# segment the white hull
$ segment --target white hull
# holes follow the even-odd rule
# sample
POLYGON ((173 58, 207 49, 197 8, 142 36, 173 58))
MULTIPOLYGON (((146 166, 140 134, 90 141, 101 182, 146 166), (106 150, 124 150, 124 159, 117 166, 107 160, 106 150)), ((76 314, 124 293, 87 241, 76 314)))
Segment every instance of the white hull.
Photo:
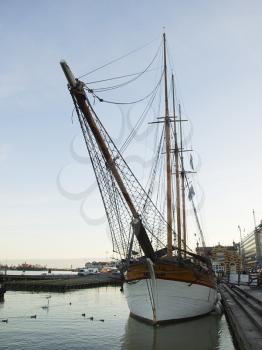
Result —
POLYGON ((217 292, 215 289, 202 285, 170 280, 158 279, 152 282, 152 279, 142 279, 130 283, 125 282, 123 286, 124 291, 131 314, 138 317, 154 323, 195 317, 206 314, 212 311, 217 301, 217 292))

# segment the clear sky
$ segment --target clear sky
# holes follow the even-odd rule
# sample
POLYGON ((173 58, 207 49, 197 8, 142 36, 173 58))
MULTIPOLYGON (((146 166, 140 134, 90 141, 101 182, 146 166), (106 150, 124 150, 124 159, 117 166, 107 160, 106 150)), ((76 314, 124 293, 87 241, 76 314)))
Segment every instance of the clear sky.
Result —
MULTIPOLYGON (((261 159, 262 61, 261 21, 262 1, 231 0, 145 1, 80 1, 55 0, 37 1, 1 0, 0 5, 0 41, 1 45, 0 90, 0 262, 11 259, 110 257, 112 249, 104 218, 104 212, 97 188, 90 194, 94 176, 84 150, 78 123, 71 121, 72 104, 59 63, 60 58, 65 58, 79 75, 156 39, 154 49, 161 37, 162 27, 166 27, 170 52, 175 61, 175 73, 185 112, 193 126, 192 142, 201 162, 198 177, 203 193, 201 205, 201 217, 208 244, 228 244, 239 239, 238 224, 249 233, 253 228, 252 208, 255 208, 257 223, 262 219, 261 189, 262 169, 261 159), (72 151, 72 147, 77 150, 78 157, 72 151)), ((152 56, 149 48, 140 63, 137 58, 129 60, 127 74, 145 66, 152 56)), ((116 138, 120 133, 117 118, 110 122, 105 119, 106 111, 102 110, 102 119, 116 138)))

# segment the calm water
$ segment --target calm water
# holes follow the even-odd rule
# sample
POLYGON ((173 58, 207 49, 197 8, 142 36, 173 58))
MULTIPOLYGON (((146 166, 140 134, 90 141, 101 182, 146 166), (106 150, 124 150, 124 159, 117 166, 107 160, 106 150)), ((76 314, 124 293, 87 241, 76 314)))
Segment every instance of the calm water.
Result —
POLYGON ((76 291, 64 294, 50 293, 7 292, 4 303, 0 303, 0 320, 8 318, 8 323, 0 322, 0 349, 14 350, 49 349, 62 349, 71 350, 86 349, 90 350, 95 349, 121 349, 144 350, 149 349, 182 350, 211 350, 216 349, 233 350, 234 348, 225 318, 214 315, 207 316, 197 320, 153 328, 129 317, 129 312, 123 294, 115 287, 103 288, 76 291), (37 315, 37 319, 31 319, 30 315, 37 315), (41 308, 48 305, 49 299, 49 309, 41 308), (87 317, 94 317, 93 321, 87 317), (82 316, 84 312, 86 316, 82 316))

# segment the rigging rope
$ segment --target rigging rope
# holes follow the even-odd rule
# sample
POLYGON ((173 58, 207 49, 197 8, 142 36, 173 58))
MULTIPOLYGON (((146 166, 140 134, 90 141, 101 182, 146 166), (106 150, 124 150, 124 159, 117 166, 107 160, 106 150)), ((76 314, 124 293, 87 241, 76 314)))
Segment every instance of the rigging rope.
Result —
MULTIPOLYGON (((99 126, 102 133, 112 153, 115 160, 119 160, 115 164, 122 175, 122 178, 126 185, 133 192, 128 192, 132 195, 135 202, 142 209, 143 202, 148 195, 147 194, 134 174, 128 166, 116 147, 113 140, 111 139, 94 110, 88 99, 87 99, 89 107, 96 120, 97 125, 99 126)), ((148 198, 149 206, 149 212, 143 217, 143 221, 144 226, 154 239, 156 245, 164 247, 163 241, 158 237, 165 232, 164 228, 166 225, 166 221, 160 212, 154 204, 150 198, 148 198), (162 228, 157 235, 152 231, 152 225, 151 220, 156 217, 159 221, 159 224, 162 228)), ((109 208, 105 208, 108 218, 110 225, 111 217, 107 210, 109 208)), ((105 163, 103 168, 102 173, 109 170, 105 163)), ((119 198, 124 206, 126 207, 125 202, 122 196, 119 198)), ((126 223, 128 223, 128 232, 129 230, 130 222, 130 218, 128 216, 126 223)), ((104 197, 102 192, 106 189, 99 188, 103 199, 104 197)), ((99 163, 103 161, 103 157, 100 157, 99 163)), ((107 184, 108 188, 112 188, 112 183, 111 185, 107 184)), ((99 151, 99 148, 96 149, 95 152, 99 151)), ((98 170, 94 167, 95 172, 98 170)), ((125 212, 130 215, 129 211, 125 212)), ((102 185, 98 180, 98 184, 102 185)), ((114 231, 110 233, 114 235, 114 231)), ((119 234, 123 234, 123 232, 119 232, 119 234)), ((86 135, 84 132, 84 138, 86 135)), ((113 199, 110 196, 109 199, 113 199)), ((112 207, 110 205, 109 209, 112 207)), ((139 249, 142 248, 138 246, 139 249)), ((93 167, 94 165, 92 161, 93 167)))
POLYGON ((146 68, 139 73, 136 74, 138 75, 128 81, 124 82, 123 83, 112 86, 101 88, 93 89, 93 91, 102 92, 119 88, 127 85, 131 83, 140 78, 143 74, 147 72, 154 62, 158 56, 162 45, 162 43, 161 43, 157 50, 157 51, 150 63, 146 66, 146 68))
MULTIPOLYGON (((117 79, 122 79, 123 77, 134 76, 134 78, 116 85, 94 89, 89 88, 85 83, 84 89, 101 102, 118 105, 132 105, 147 100, 146 106, 138 120, 120 149, 120 154, 114 143, 107 133, 92 107, 89 101, 88 102, 91 111, 113 158, 115 165, 122 177, 124 182, 130 191, 137 206, 143 214, 144 225, 151 237, 156 242, 157 246, 160 244, 165 245, 159 238, 162 230, 167 225, 166 221, 155 204, 153 202, 151 197, 155 187, 156 173, 160 165, 163 172, 163 160, 160 156, 161 146, 163 142, 163 130, 157 152, 155 163, 152 168, 148 183, 149 185, 148 192, 144 190, 135 176, 122 158, 121 153, 123 153, 134 138, 136 132, 144 120, 153 104, 163 78, 164 70, 162 70, 160 78, 151 92, 142 98, 133 101, 125 102, 107 100, 98 96, 96 92, 104 92, 115 89, 129 84, 139 78, 146 72, 147 72, 159 55, 160 46, 152 60, 143 71, 138 73, 94 82, 93 83, 117 79)), ((102 196, 114 244, 120 234, 119 246, 116 247, 118 251, 127 254, 127 249, 126 242, 130 241, 124 237, 123 233, 127 234, 127 226, 129 233, 130 229, 129 212, 123 201, 122 195, 119 191, 117 186, 99 148, 90 132, 89 127, 83 116, 80 116, 80 125, 84 123, 84 128, 82 129, 90 156, 93 160, 92 162, 100 188, 99 189, 102 196), (116 207, 113 219, 111 206, 116 207), (114 233, 115 227, 119 229, 114 233)), ((165 191, 160 191, 161 183, 163 184, 166 178, 160 176, 158 180, 157 200, 162 197, 166 200, 165 191)), ((84 77, 117 61, 137 51, 138 50, 134 50, 129 53, 102 66, 80 77, 84 77)), ((75 104, 76 114, 80 112, 75 104)), ((137 247, 141 250, 141 246, 137 247)))
POLYGON ((129 134, 122 146, 121 145, 120 152, 122 153, 125 151, 130 144, 139 128, 140 128, 150 109, 154 101, 158 90, 162 81, 163 73, 159 82, 156 87, 155 91, 142 113, 136 124, 129 134))
MULTIPOLYGON (((103 82, 114 80, 116 80, 128 77, 137 75, 143 72, 141 70, 140 72, 132 73, 120 76, 113 77, 105 79, 98 80, 86 82, 84 83, 88 84, 93 84, 103 82)), ((159 68, 151 68, 153 69, 148 69, 147 72, 151 72, 156 70, 159 68)))
POLYGON ((152 91, 145 96, 139 99, 133 101, 125 102, 114 101, 106 100, 102 98, 100 98, 96 93, 95 95, 94 90, 89 88, 85 85, 85 90, 86 90, 91 94, 92 94, 94 98, 97 98, 100 102, 109 103, 107 104, 124 105, 129 105, 139 103, 146 100, 147 99, 152 95, 159 86, 161 82, 163 76, 163 72, 159 81, 152 91))
POLYGON ((125 54, 119 57, 112 60, 107 63, 92 70, 87 73, 82 75, 77 78, 80 79, 93 73, 114 63, 115 63, 141 50, 150 45, 157 40, 155 39, 146 44, 125 54))
MULTIPOLYGON (((160 157, 162 145, 164 132, 164 128, 163 127, 162 131, 158 147, 157 152, 154 163, 151 169, 149 177, 148 184, 146 187, 148 187, 148 191, 147 192, 150 198, 153 192, 156 178, 157 171, 160 161, 160 157)), ((145 207, 147 202, 147 200, 145 203, 145 207)))

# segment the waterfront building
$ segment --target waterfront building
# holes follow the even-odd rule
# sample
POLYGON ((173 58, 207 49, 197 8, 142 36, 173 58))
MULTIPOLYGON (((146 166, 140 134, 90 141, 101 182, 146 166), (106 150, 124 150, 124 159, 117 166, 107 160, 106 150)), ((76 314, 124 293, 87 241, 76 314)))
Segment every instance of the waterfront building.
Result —
POLYGON ((250 233, 242 239, 240 247, 241 247, 241 253, 243 258, 243 262, 244 268, 248 270, 253 269, 262 268, 262 220, 258 226, 256 226, 255 230, 250 233))
POLYGON ((96 269, 103 272, 107 272, 112 270, 116 270, 118 267, 118 263, 115 261, 107 262, 103 261, 99 261, 99 262, 94 261, 92 262, 86 262, 85 264, 85 268, 88 269, 96 269))
POLYGON ((205 252, 210 258, 212 263, 213 271, 219 273, 235 273, 240 272, 242 267, 241 264, 241 258, 239 252, 239 245, 234 242, 232 246, 223 246, 219 243, 217 246, 211 247, 197 247, 197 253, 202 255, 205 252))
POLYGON ((85 267, 86 269, 91 268, 95 268, 99 270, 101 270, 104 266, 108 264, 108 262, 98 261, 100 262, 94 261, 92 262, 87 262, 85 263, 85 267))

